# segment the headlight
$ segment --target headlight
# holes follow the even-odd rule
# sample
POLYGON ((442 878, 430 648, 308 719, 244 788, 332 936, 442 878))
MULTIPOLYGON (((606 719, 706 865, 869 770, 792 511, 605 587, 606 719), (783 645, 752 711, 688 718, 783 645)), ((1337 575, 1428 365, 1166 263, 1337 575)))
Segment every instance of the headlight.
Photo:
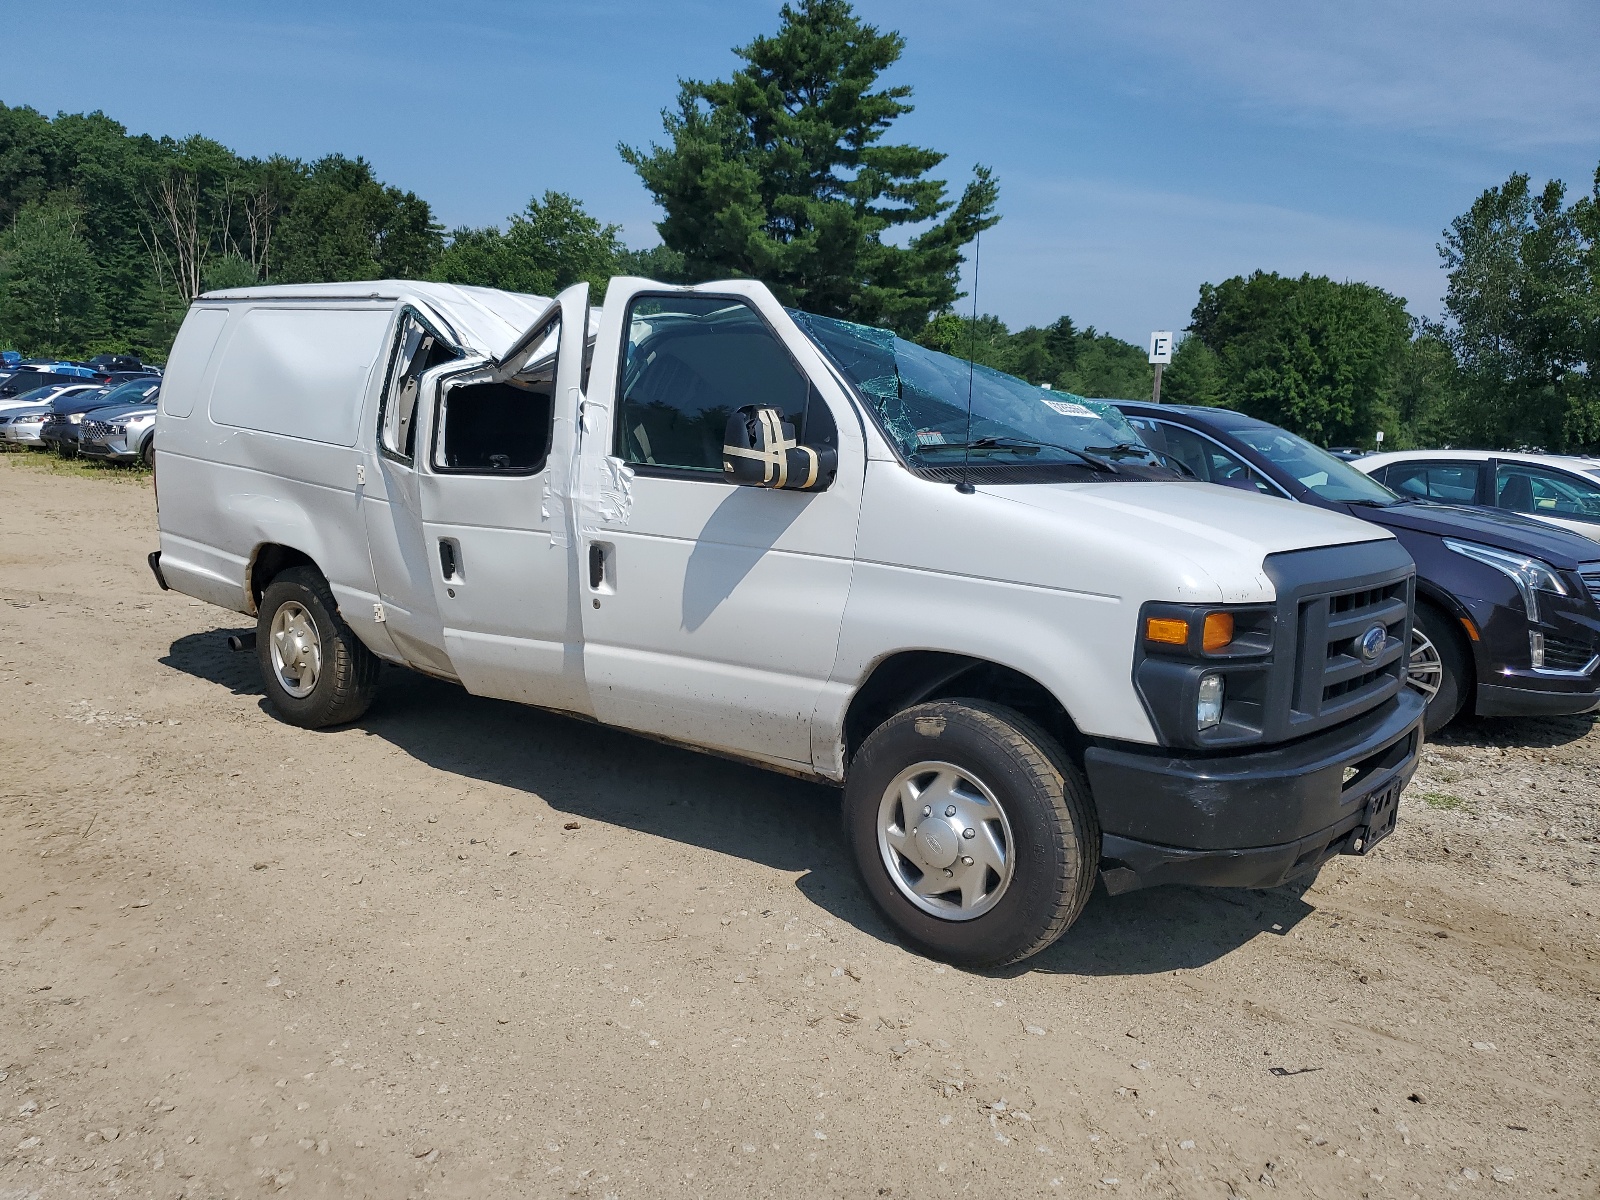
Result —
POLYGON ((1444 539, 1444 545, 1450 550, 1495 568, 1511 579, 1517 587, 1525 606, 1528 619, 1535 622, 1540 619, 1537 597, 1538 592, 1564 596, 1569 594, 1566 586, 1553 567, 1538 559, 1519 555, 1474 543, 1444 539))
POLYGON ((1206 674, 1199 680, 1196 709, 1196 725, 1198 729, 1208 729, 1221 723, 1223 705, 1224 683, 1222 676, 1215 674, 1206 674))
POLYGON ((69 423, 78 424, 84 420, 86 413, 73 413, 67 415, 66 419, 69 423))
POLYGON ((1142 636, 1148 651, 1165 654, 1182 654, 1201 658, 1259 656, 1270 652, 1272 641, 1272 613, 1259 607, 1208 611, 1201 606, 1159 604, 1147 606, 1142 625, 1142 636))
POLYGON ((1144 604, 1139 613, 1134 661, 1134 683, 1162 745, 1203 747, 1237 745, 1260 740, 1274 656, 1274 604, 1204 605, 1157 601, 1144 604))
POLYGON ((127 432, 127 426, 123 424, 112 424, 107 427, 108 436, 121 436, 127 432))

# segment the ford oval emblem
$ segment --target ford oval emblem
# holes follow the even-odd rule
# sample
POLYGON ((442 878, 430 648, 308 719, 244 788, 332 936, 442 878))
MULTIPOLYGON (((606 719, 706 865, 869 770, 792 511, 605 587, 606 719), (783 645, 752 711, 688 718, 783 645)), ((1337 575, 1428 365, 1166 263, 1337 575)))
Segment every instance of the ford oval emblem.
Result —
POLYGON ((1381 625, 1375 625, 1365 632, 1356 643, 1356 647, 1361 658, 1368 662, 1375 661, 1383 651, 1387 643, 1387 634, 1385 628, 1381 625))

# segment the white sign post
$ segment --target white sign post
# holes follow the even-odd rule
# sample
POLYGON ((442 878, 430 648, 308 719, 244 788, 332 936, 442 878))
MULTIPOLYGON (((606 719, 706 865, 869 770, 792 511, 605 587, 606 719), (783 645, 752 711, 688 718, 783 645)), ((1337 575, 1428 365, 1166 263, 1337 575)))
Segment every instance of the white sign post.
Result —
POLYGON ((1160 403, 1162 373, 1164 366, 1171 363, 1173 350, 1173 335, 1171 331, 1155 331, 1150 335, 1149 352, 1149 362, 1154 366, 1153 403, 1160 403))

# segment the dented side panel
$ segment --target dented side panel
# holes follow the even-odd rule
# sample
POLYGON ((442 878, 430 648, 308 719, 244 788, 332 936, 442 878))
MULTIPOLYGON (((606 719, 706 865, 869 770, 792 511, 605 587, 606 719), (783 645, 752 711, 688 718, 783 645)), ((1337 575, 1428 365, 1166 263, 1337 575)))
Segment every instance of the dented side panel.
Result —
POLYGON ((360 456, 349 433, 359 418, 387 323, 388 304, 301 306, 287 319, 316 323, 321 346, 333 331, 344 338, 337 370, 328 377, 323 402, 342 405, 352 416, 304 430, 308 437, 284 431, 275 414, 255 411, 267 400, 259 388, 263 359, 271 362, 276 378, 314 373, 316 364, 294 347, 279 347, 262 331, 285 320, 277 311, 265 322, 250 320, 260 310, 242 302, 226 308, 227 318, 204 370, 187 373, 170 409, 159 416, 159 506, 164 574, 173 588, 240 612, 254 612, 247 571, 262 544, 286 545, 310 557, 326 575, 347 622, 378 653, 394 658, 392 643, 373 617, 377 596, 359 510, 357 471, 360 456))

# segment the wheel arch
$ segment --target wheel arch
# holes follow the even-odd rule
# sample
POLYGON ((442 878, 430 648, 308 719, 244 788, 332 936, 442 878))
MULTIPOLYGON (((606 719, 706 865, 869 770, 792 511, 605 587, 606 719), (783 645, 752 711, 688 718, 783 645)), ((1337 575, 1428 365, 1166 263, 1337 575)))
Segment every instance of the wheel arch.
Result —
POLYGON ((246 577, 251 613, 257 612, 263 595, 273 578, 291 567, 304 565, 322 571, 311 556, 295 547, 275 542, 264 542, 256 545, 251 555, 247 566, 246 577))
POLYGON ((1452 597, 1436 588, 1424 588, 1419 579, 1417 607, 1421 611, 1425 606, 1440 616, 1465 665, 1465 677, 1460 682, 1462 701, 1460 712, 1470 715, 1477 711, 1477 683, 1484 670, 1478 659, 1483 650, 1481 641, 1468 632, 1470 617, 1462 606, 1452 597))
POLYGON ((1028 674, 1000 662, 965 654, 925 649, 906 649, 891 653, 876 662, 847 704, 842 729, 845 767, 870 734, 891 717, 909 707, 931 700, 960 698, 983 699, 1011 708, 1030 718, 1057 739, 1078 766, 1089 741, 1062 702, 1049 689, 1028 674))
MULTIPOLYGON (((1481 673, 1481 665, 1478 660, 1481 652, 1481 641, 1467 630, 1472 618, 1468 611, 1455 596, 1434 584, 1424 580, 1419 576, 1417 583, 1417 606, 1428 605, 1444 617, 1458 646, 1462 648, 1474 678, 1469 682, 1475 687, 1477 674, 1481 673)), ((1475 630, 1477 625, 1471 623, 1471 628, 1475 630)))

